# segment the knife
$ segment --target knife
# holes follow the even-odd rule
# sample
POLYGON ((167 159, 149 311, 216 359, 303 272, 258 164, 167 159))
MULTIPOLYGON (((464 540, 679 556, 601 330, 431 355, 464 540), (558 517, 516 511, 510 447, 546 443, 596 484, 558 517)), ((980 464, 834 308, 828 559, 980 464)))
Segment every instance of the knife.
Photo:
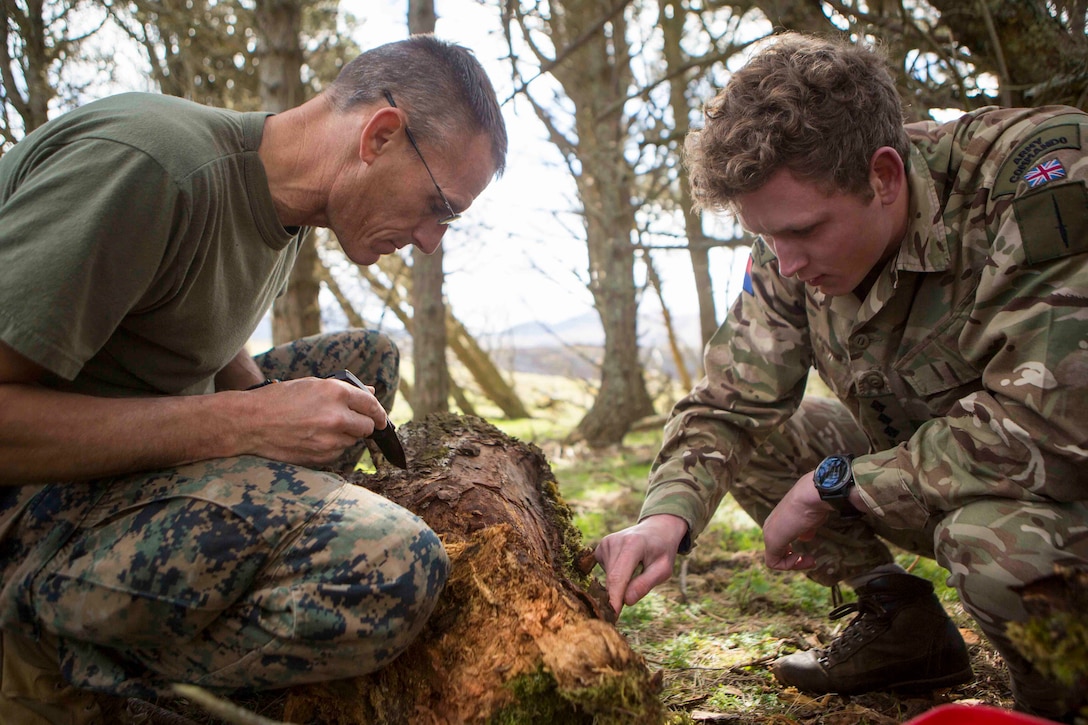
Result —
MULTIPOLYGON (((405 453, 392 421, 387 418, 386 428, 380 429, 375 429, 370 437, 383 455, 388 461, 399 468, 407 470, 407 462, 405 453)), ((353 385, 361 389, 367 388, 354 374, 347 370, 341 370, 321 377, 340 380, 353 385)))

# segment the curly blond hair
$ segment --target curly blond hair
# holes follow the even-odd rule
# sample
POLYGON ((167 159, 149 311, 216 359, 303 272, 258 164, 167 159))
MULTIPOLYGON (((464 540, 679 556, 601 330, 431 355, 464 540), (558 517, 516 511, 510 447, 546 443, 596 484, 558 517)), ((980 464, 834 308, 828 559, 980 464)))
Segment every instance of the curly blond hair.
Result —
POLYGON ((788 168, 800 178, 818 181, 827 188, 871 198, 869 164, 874 152, 885 145, 894 148, 906 164, 909 152, 901 102, 885 57, 873 48, 795 33, 784 33, 741 68, 706 107, 704 128, 691 131, 686 139, 683 153, 697 207, 728 210, 738 196, 758 190, 779 169, 788 168))

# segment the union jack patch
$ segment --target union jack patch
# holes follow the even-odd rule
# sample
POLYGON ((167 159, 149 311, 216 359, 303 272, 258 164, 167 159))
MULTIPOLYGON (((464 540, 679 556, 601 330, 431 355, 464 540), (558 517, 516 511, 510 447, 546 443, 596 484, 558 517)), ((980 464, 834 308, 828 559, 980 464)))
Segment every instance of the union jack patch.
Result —
POLYGON ((1026 173, 1023 178, 1033 188, 1055 179, 1061 178, 1066 176, 1066 171, 1059 160, 1055 159, 1039 164, 1026 173))

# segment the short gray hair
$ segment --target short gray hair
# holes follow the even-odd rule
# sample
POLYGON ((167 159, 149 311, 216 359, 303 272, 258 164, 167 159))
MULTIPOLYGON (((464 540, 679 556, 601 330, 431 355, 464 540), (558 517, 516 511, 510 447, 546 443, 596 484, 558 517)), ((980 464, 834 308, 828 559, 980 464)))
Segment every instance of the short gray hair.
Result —
POLYGON ((397 105, 408 114, 413 135, 422 143, 431 143, 449 150, 463 142, 462 135, 483 133, 489 136, 496 176, 504 171, 508 141, 505 125, 494 89, 486 73, 471 51, 459 45, 440 40, 429 34, 419 34, 366 51, 345 66, 325 93, 328 99, 338 111, 347 111, 361 105, 386 104, 384 93, 391 93, 397 105))

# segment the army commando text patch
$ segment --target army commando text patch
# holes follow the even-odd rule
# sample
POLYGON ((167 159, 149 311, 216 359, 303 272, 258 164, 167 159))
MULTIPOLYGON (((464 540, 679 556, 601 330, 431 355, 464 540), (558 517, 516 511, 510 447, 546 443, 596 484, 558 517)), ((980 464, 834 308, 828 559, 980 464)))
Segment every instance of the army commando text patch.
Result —
POLYGON ((1035 170, 1037 162, 1043 155, 1061 149, 1081 149, 1080 124, 1071 123, 1052 126, 1041 129, 1018 146, 1003 164, 995 180, 992 197, 998 197, 1015 193, 1018 184, 1028 174, 1035 170))

